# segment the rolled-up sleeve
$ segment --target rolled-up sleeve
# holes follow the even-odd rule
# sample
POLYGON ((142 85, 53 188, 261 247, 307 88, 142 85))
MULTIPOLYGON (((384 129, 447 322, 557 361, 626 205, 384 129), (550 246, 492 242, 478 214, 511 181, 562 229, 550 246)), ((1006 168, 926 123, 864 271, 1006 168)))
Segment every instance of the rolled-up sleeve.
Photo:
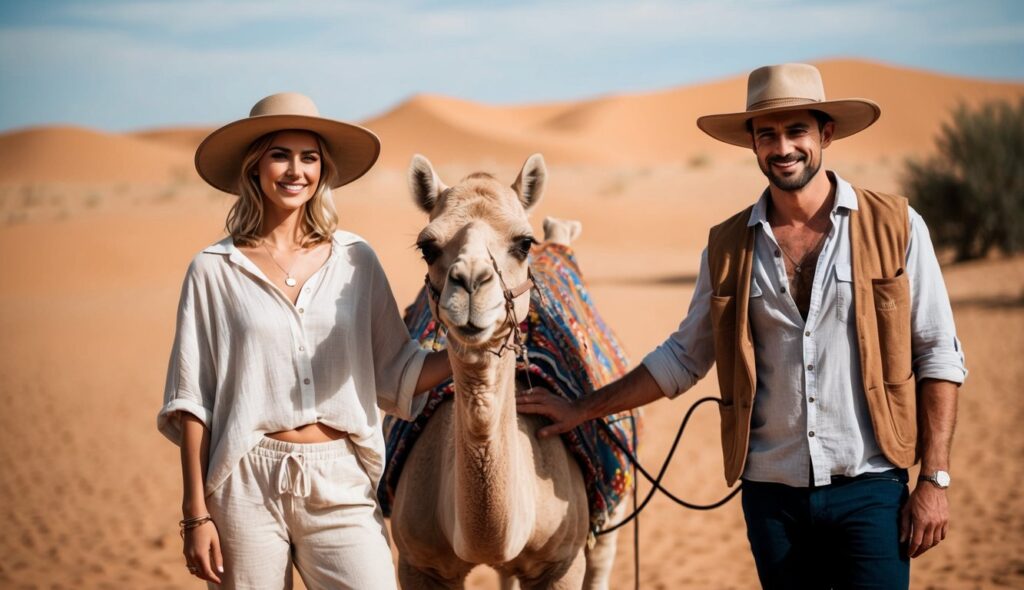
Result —
POLYGON ((164 395, 164 403, 156 418, 159 431, 173 442, 180 445, 182 437, 179 412, 187 412, 197 417, 208 429, 212 423, 216 382, 214 362, 209 340, 205 312, 208 307, 203 302, 202 282, 194 262, 190 267, 183 284, 178 307, 175 338, 170 357, 164 395))
POLYGON ((913 369, 918 379, 933 378, 961 384, 967 376, 963 350, 957 336, 950 302, 926 224, 921 216, 910 208, 910 224, 911 234, 907 253, 906 266, 911 292, 911 318, 913 369))
POLYGON ((374 257, 372 284, 371 288, 372 308, 371 335, 378 406, 384 411, 406 420, 414 419, 425 404, 425 396, 416 396, 415 388, 422 370, 428 351, 421 349, 418 343, 412 339, 401 317, 388 281, 379 261, 374 257))
POLYGON ((706 250, 702 254, 696 286, 687 314, 675 332, 643 359, 642 363, 651 374, 666 397, 673 398, 690 389, 699 379, 703 378, 714 364, 714 345, 710 311, 710 298, 712 294, 706 250))

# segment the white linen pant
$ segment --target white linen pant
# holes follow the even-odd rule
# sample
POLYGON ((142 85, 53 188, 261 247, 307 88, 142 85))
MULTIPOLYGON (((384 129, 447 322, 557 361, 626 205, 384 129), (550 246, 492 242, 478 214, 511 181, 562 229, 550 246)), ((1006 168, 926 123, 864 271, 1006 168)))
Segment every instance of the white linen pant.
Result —
POLYGON ((396 581, 387 535, 371 483, 347 438, 324 443, 296 444, 265 438, 241 460, 227 480, 206 500, 217 527, 223 552, 225 571, 219 588, 280 590, 292 588, 292 562, 309 590, 332 589, 396 590, 396 581))

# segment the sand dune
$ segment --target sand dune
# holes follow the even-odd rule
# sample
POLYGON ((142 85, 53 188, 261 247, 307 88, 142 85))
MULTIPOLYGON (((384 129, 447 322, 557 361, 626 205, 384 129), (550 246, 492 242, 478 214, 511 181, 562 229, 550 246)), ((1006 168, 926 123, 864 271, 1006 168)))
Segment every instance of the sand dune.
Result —
POLYGON ((0 161, 0 183, 62 182, 109 183, 132 182, 164 182, 176 175, 193 174, 190 154, 186 150, 172 148, 142 139, 76 127, 61 126, 24 129, 0 135, 0 151, 4 156, 0 161))
MULTIPOLYGON (((404 155, 410 145, 426 154, 437 152, 454 161, 472 161, 475 154, 509 163, 521 160, 532 151, 543 151, 550 162, 557 164, 585 162, 630 165, 684 164, 711 157, 734 159, 737 151, 704 135, 693 123, 699 115, 744 110, 746 74, 717 81, 654 92, 608 96, 571 103, 517 107, 492 107, 435 96, 417 96, 383 116, 365 122, 386 140, 393 139, 393 154, 404 155), (470 128, 494 142, 481 151, 481 137, 462 143, 463 134, 470 128), (525 141, 530 148, 514 152, 525 141)), ((973 106, 984 100, 1014 100, 1024 97, 1024 84, 995 82, 949 76, 857 60, 831 60, 818 63, 830 97, 869 97, 882 105, 884 115, 868 133, 836 144, 835 149, 845 156, 895 159, 930 148, 938 123, 947 119, 948 111, 962 101, 973 106)), ((408 159, 397 158, 402 165, 408 159)))
POLYGON ((183 149, 189 152, 194 152, 205 137, 217 127, 214 126, 200 126, 195 127, 183 127, 161 128, 133 132, 129 135, 137 138, 157 143, 177 149, 183 149))
POLYGON ((997 100, 1017 101, 1024 97, 1024 84, 1018 83, 982 81, 943 75, 906 68, 880 65, 868 62, 845 60, 822 63, 821 68, 829 94, 834 97, 855 96, 869 98, 881 104, 883 114, 871 131, 842 141, 844 153, 877 158, 905 155, 930 148, 942 122, 949 121, 949 111, 962 103, 972 107, 986 101, 997 100))
POLYGON ((365 121, 365 125, 380 136, 382 143, 382 166, 387 167, 406 167, 414 153, 420 152, 433 160, 458 164, 471 163, 503 163, 522 162, 533 152, 542 152, 551 161, 562 163, 602 163, 606 158, 602 151, 569 139, 554 137, 539 137, 532 125, 537 117, 529 117, 532 112, 521 109, 492 107, 445 97, 422 95, 408 100, 383 116, 365 121))
MULTIPOLYGON (((437 161, 468 165, 518 165, 531 153, 542 152, 553 165, 649 166, 668 165, 700 166, 716 161, 737 161, 746 155, 705 136, 693 123, 700 114, 744 110, 745 74, 716 81, 644 93, 613 95, 571 102, 506 106, 496 106, 436 95, 417 95, 378 116, 362 122, 382 138, 383 148, 380 168, 404 168, 417 151, 437 161)), ((837 143, 830 149, 839 157, 879 163, 900 160, 907 155, 929 150, 941 122, 947 120, 949 110, 962 102, 973 106, 985 100, 1017 100, 1024 96, 1024 84, 960 78, 859 60, 829 60, 818 63, 831 97, 868 96, 882 105, 883 117, 869 132, 837 143)), ((0 134, 0 148, 8 155, 0 165, 0 182, 74 181, 83 182, 163 181, 173 174, 194 176, 190 156, 211 127, 195 127, 156 129, 121 135, 70 127, 42 127, 0 134)))

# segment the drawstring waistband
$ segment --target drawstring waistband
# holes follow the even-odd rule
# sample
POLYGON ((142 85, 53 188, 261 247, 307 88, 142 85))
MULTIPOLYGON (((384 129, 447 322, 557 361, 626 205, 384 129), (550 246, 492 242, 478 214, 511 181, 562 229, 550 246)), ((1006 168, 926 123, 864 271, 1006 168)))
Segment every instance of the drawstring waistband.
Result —
POLYGON ((311 492, 311 478, 309 472, 310 467, 321 461, 329 461, 353 454, 352 444, 347 438, 321 443, 289 443, 265 437, 249 452, 255 456, 274 462, 278 471, 278 493, 282 495, 289 494, 296 498, 307 498, 311 492))
POLYGON ((278 492, 282 495, 289 493, 297 498, 304 498, 310 495, 310 478, 306 471, 305 461, 302 453, 291 452, 284 456, 280 463, 278 482, 278 492))

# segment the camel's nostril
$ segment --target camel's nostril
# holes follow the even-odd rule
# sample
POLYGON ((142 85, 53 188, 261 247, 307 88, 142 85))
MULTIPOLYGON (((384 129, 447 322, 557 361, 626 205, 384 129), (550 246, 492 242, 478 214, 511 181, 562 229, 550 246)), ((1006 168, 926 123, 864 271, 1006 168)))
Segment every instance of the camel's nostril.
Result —
POLYGON ((456 287, 461 288, 470 294, 474 294, 478 289, 487 284, 493 279, 494 273, 488 268, 484 268, 475 272, 471 269, 468 273, 461 269, 457 270, 453 268, 449 273, 448 280, 456 287))
POLYGON ((475 276, 471 284, 470 292, 474 292, 484 285, 490 282, 493 277, 493 273, 488 272, 484 272, 479 274, 475 276))
POLYGON ((473 288, 472 290, 462 274, 456 272, 452 272, 449 276, 449 281, 455 286, 459 287, 468 292, 472 294, 473 288))

